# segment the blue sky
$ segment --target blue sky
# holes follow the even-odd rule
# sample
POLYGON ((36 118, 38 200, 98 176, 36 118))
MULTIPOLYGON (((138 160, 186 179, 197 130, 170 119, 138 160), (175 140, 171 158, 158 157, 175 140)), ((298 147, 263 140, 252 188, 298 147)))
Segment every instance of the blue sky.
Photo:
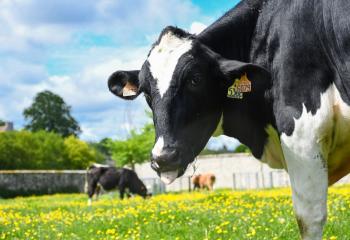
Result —
MULTIPOLYGON (((0 0, 0 119, 14 122, 17 129, 21 129, 25 123, 22 113, 24 108, 28 107, 37 92, 48 89, 62 96, 72 108, 72 114, 79 122, 83 130, 81 138, 86 140, 97 141, 105 137, 124 138, 131 128, 140 128, 147 120, 144 111, 147 107, 142 97, 133 102, 124 102, 114 97, 108 92, 106 84, 107 78, 113 71, 123 69, 138 69, 144 60, 151 45, 155 40, 162 29, 168 25, 175 25, 192 32, 197 33, 214 21, 237 3, 237 0, 127 0, 74 0, 58 0, 54 1, 40 0, 0 0)), ((223 142, 236 145, 236 141, 221 137, 210 141, 213 146, 223 142)))

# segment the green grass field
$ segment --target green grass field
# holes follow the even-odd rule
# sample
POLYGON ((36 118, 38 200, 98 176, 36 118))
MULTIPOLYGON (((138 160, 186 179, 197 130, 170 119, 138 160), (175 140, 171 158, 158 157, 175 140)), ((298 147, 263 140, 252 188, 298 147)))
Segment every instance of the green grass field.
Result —
MULTIPOLYGON (((126 239, 245 239, 299 239, 297 225, 293 215, 290 192, 287 188, 261 191, 233 191, 223 190, 210 193, 184 193, 159 195, 147 200, 136 198, 122 201, 118 199, 117 194, 105 195, 98 202, 94 202, 91 207, 87 207, 87 198, 84 194, 58 195, 0 200, 0 239, 126 239)), ((324 239, 350 239, 350 186, 330 188, 328 221, 325 231, 324 239)))

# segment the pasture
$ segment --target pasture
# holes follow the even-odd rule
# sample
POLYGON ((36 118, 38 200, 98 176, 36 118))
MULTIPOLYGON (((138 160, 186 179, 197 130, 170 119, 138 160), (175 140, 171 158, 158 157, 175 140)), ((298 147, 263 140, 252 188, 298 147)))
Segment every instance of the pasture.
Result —
MULTIPOLYGON (((289 189, 270 189, 272 190, 244 191, 218 190, 213 192, 176 193, 159 195, 146 200, 137 197, 129 200, 119 200, 116 194, 105 195, 98 201, 88 208, 86 194, 68 194, 0 200, 0 239, 160 239, 266 239, 299 239, 297 226, 292 209, 291 194, 289 189)), ((350 186, 343 186, 330 188, 328 222, 325 229, 325 239, 350 239, 350 186)))

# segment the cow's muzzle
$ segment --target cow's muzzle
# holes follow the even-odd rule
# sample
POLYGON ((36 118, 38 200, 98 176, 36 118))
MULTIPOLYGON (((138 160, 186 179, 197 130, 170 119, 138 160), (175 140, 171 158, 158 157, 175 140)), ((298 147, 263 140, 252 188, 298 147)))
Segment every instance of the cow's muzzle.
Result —
POLYGON ((156 155, 152 153, 151 165, 152 169, 156 171, 159 176, 160 176, 162 181, 167 184, 169 184, 174 181, 177 177, 182 175, 183 174, 181 161, 179 157, 178 151, 174 148, 169 147, 167 148, 162 149, 162 152, 156 155))
POLYGON ((152 154, 152 159, 151 157, 153 169, 157 171, 162 171, 160 172, 176 170, 180 167, 181 162, 179 160, 179 156, 178 151, 174 148, 166 147, 168 148, 163 148, 161 152, 157 154, 152 154))

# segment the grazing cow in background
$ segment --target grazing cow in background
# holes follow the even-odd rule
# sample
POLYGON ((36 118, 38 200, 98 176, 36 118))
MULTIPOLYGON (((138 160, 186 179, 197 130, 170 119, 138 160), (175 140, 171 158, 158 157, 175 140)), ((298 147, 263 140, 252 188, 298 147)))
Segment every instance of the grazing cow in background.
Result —
POLYGON ((192 181, 193 185, 194 185, 193 190, 196 190, 196 188, 201 189, 206 189, 211 191, 213 190, 213 186, 215 182, 216 178, 214 174, 210 173, 202 173, 204 174, 199 174, 192 177, 192 181))
MULTIPOLYGON (((126 168, 117 168, 112 166, 97 164, 93 164, 88 168, 87 173, 86 179, 87 183, 87 191, 89 198, 88 204, 91 205, 92 198, 95 193, 97 198, 101 189, 108 191, 118 189, 120 193, 120 198, 123 199, 124 195, 126 189, 133 194, 137 194, 145 198, 148 196, 146 187, 134 171, 126 168)), ((129 193, 127 193, 128 198, 129 197, 129 193)))
POLYGON ((298 225, 303 239, 322 239, 323 228, 327 215, 327 197, 328 187, 350 172, 350 0, 320 0, 316 1, 302 0, 242 0, 239 4, 198 35, 193 35, 175 27, 168 27, 164 29, 151 49, 141 70, 129 71, 118 71, 112 74, 108 82, 110 91, 122 98, 132 101, 142 92, 153 113, 156 135, 156 142, 152 151, 151 166, 165 182, 170 182, 183 174, 187 167, 202 150, 219 124, 224 134, 236 138, 249 147, 255 157, 275 168, 283 168, 287 170, 291 181, 293 204, 298 225))

